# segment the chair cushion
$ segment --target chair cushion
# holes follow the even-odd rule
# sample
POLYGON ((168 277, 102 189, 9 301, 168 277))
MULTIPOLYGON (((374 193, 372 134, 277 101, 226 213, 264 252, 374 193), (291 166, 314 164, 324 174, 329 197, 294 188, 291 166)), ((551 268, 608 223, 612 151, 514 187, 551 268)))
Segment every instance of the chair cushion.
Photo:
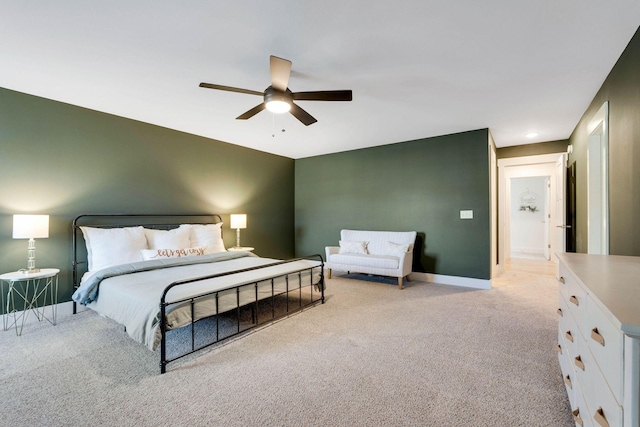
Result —
POLYGON ((341 253, 331 255, 328 261, 332 263, 366 267, 389 269, 399 269, 399 257, 390 256, 354 254, 339 254, 341 253))

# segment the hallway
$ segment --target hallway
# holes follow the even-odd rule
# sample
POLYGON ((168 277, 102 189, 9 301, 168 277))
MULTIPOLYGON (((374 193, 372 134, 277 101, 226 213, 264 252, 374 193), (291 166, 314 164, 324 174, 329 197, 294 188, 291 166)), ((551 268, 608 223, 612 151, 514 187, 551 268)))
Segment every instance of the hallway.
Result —
POLYGON ((548 261, 544 259, 514 258, 507 258, 505 265, 505 272, 516 272, 532 274, 536 274, 554 276, 556 273, 556 264, 554 260, 548 261))
POLYGON ((492 288, 495 289, 507 286, 533 286, 541 284, 557 283, 556 276, 556 270, 557 266, 555 261, 550 261, 534 259, 512 258, 506 258, 504 269, 492 279, 492 288))

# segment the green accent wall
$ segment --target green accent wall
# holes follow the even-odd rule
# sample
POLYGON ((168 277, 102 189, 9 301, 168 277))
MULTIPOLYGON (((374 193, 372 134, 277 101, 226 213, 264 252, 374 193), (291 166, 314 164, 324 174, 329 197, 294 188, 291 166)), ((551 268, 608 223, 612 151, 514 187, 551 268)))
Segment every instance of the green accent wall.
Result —
POLYGON ((61 268, 59 302, 70 300, 72 290, 70 269, 71 261, 71 222, 75 216, 85 213, 219 213, 227 225, 223 226, 223 235, 227 247, 235 245, 235 231, 228 228, 230 213, 247 213, 249 226, 241 233, 242 245, 255 247, 258 255, 277 258, 291 258, 294 253, 294 160, 234 145, 0 88, 0 248, 0 273, 26 267, 27 240, 12 240, 12 215, 16 213, 50 214, 50 238, 37 240, 36 266, 61 268))
POLYGON ((317 253, 324 255, 326 245, 338 245, 341 228, 396 231, 415 230, 424 241, 414 262, 414 270, 445 275, 484 279, 490 279, 489 133, 487 129, 301 159, 295 161, 295 202, 296 256, 317 253), (474 220, 459 220, 459 210, 474 210, 474 220))
POLYGON ((640 30, 638 30, 613 68, 584 114, 570 137, 574 152, 569 156, 569 164, 576 162, 576 191, 577 251, 586 253, 588 248, 587 227, 587 155, 588 131, 587 126, 604 102, 609 101, 609 178, 610 254, 619 255, 640 256, 640 222, 637 217, 640 212, 640 30))

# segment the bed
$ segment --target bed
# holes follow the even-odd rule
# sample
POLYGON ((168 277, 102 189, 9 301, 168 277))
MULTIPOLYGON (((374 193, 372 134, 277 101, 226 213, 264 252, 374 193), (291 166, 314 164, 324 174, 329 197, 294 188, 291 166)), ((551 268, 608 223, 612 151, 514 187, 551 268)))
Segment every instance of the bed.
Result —
POLYGON ((79 303, 122 325, 130 337, 154 351, 160 346, 160 372, 165 373, 169 363, 222 341, 324 301, 324 265, 321 255, 285 260, 258 257, 249 251, 227 251, 222 240, 222 218, 218 215, 156 215, 94 214, 77 216, 74 220, 72 237, 73 255, 74 314, 79 303))

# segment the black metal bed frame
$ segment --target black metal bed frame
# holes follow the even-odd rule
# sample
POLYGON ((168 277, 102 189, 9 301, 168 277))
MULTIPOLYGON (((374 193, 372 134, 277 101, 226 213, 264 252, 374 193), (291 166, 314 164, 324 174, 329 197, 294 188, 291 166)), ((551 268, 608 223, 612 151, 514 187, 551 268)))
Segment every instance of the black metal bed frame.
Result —
MULTIPOLYGON (((324 265, 322 256, 317 254, 306 257, 280 261, 259 266, 211 275, 176 281, 165 287, 160 302, 160 368, 161 374, 165 373, 168 364, 220 342, 300 311, 319 302, 324 304, 324 265), (304 259, 319 260, 319 265, 313 266, 231 287, 203 293, 178 300, 167 301, 167 293, 175 287, 192 283, 299 261, 304 259), (195 341, 195 325, 200 321, 218 316, 224 312, 219 312, 219 294, 234 289, 236 294, 236 306, 225 312, 235 311, 237 328, 234 333, 221 336, 219 316, 216 320, 215 339, 197 347, 195 341), (190 327, 191 338, 190 349, 171 358, 167 358, 167 311, 171 306, 188 303, 190 307, 191 322, 179 329, 190 327), (215 314, 195 321, 195 307, 198 300, 215 298, 215 314), (271 307, 271 315, 261 322, 258 314, 259 302, 270 301, 271 307), (251 325, 241 329, 241 308, 247 306, 251 309, 251 325), (253 301, 241 304, 240 299, 241 289, 251 287, 255 290, 253 301), (270 281, 271 295, 259 299, 258 285, 270 281), (284 311, 276 314, 275 303, 277 297, 286 299, 284 311), (285 291, 276 291, 275 280, 284 277, 285 291), (290 302, 290 293, 298 290, 298 304, 294 306, 290 302), (289 276, 297 274, 297 285, 290 286, 289 276), (309 272, 309 283, 303 283, 303 272, 309 272), (303 302, 303 288, 308 288, 308 300, 303 302), (318 280, 314 282, 314 270, 318 270, 318 280)), ((186 223, 199 224, 204 222, 184 221, 188 218, 212 218, 214 223, 223 222, 218 214, 180 214, 176 215, 140 214, 85 214, 75 218, 73 222, 72 244, 73 248, 73 280, 74 292, 78 285, 78 266, 87 263, 78 259, 78 235, 82 222, 91 219, 109 219, 103 224, 87 223, 82 225, 104 228, 112 228, 128 226, 141 226, 159 229, 170 229, 186 223), (137 218, 159 219, 180 218, 179 223, 175 221, 168 224, 152 222, 147 224, 121 223, 118 219, 132 220, 137 218)), ((73 301, 73 313, 77 313, 77 304, 73 301)))

